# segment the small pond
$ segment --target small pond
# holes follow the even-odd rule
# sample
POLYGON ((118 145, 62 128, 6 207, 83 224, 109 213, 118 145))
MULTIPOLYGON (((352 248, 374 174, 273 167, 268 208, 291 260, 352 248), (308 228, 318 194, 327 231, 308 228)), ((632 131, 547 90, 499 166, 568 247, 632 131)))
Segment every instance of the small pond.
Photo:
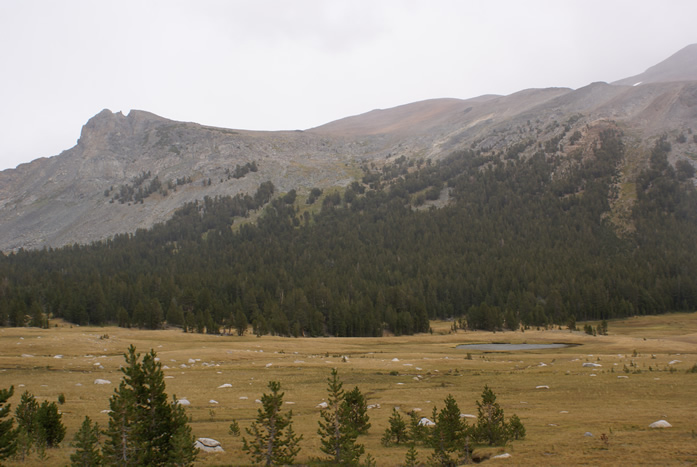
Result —
POLYGON ((490 343, 486 344, 463 344, 455 346, 457 349, 495 351, 509 351, 532 350, 552 349, 570 347, 571 344, 556 343, 550 344, 529 344, 525 343, 521 344, 497 343, 490 343))

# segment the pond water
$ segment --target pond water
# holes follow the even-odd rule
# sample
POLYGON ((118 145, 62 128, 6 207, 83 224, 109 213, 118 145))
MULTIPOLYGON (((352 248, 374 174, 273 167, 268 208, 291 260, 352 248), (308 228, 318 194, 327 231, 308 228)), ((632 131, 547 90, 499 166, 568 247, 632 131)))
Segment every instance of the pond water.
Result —
POLYGON ((569 344, 558 343, 548 344, 529 344, 525 343, 521 344, 497 343, 490 343, 486 344, 463 344, 455 346, 457 349, 495 351, 508 351, 531 350, 535 350, 552 349, 568 347, 571 345, 569 344))

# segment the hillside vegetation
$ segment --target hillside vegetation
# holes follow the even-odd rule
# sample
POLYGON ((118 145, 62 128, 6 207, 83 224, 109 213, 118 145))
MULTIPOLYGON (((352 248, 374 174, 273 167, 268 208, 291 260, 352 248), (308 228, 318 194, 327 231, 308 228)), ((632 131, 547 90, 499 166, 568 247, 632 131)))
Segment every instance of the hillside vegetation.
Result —
POLYGON ((379 336, 386 332, 403 335, 428 331, 430 318, 459 318, 453 326, 491 330, 573 324, 577 320, 596 320, 697 308, 697 251, 697 198, 692 180, 695 171, 689 163, 669 164, 671 146, 666 136, 656 141, 646 167, 638 174, 630 212, 620 229, 612 216, 612 205, 622 194, 618 188, 625 150, 621 132, 609 122, 587 133, 589 149, 558 158, 560 143, 574 144, 583 135, 561 133, 550 140, 509 145, 506 151, 461 150, 437 162, 399 158, 384 166, 364 165, 364 177, 342 191, 318 190, 309 198, 299 197, 294 190, 279 196, 271 182, 262 183, 255 195, 221 196, 187 204, 165 223, 86 246, 19 252, 0 256, 0 324, 15 326, 46 324, 48 315, 83 325, 114 324, 154 329, 169 325, 181 326, 185 331, 244 333, 248 322, 255 333, 288 336, 379 336), (251 212, 260 212, 257 223, 242 222, 251 212))

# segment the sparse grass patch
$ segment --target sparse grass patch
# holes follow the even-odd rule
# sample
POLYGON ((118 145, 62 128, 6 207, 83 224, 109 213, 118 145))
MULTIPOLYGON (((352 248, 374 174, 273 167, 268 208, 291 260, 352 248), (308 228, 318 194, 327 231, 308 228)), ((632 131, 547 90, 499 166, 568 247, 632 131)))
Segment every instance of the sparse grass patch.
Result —
MULTIPOLYGON (((0 387, 16 386, 11 403, 14 410, 24 389, 33 393, 38 400, 56 401, 62 393, 66 402, 60 406, 68 440, 72 439, 86 415, 102 427, 107 425, 108 400, 119 381, 123 354, 131 343, 144 352, 153 347, 165 368, 166 393, 191 401, 187 410, 195 436, 220 440, 226 453, 200 454, 197 465, 239 465, 248 462, 238 433, 251 425, 268 382, 275 379, 283 385, 285 407, 293 410, 295 432, 304 436, 296 463, 305 464, 320 456, 318 436, 319 404, 326 399, 326 380, 334 366, 339 368, 346 388, 358 386, 369 404, 381 405, 368 411, 372 427, 358 440, 382 467, 403 464, 409 445, 383 446, 381 440, 394 407, 403 415, 417 408, 425 417, 451 393, 464 414, 477 414, 476 403, 485 384, 492 388, 506 414, 517 414, 526 429, 526 437, 504 448, 513 455, 511 463, 528 465, 671 464, 697 463, 693 414, 697 412, 693 372, 697 372, 697 313, 685 313, 609 321, 609 336, 593 336, 562 330, 491 333, 478 331, 450 333, 451 322, 432 322, 433 334, 377 338, 290 338, 185 334, 177 330, 141 331, 117 328, 80 328, 59 323, 50 329, 0 328, 0 387), (459 343, 505 342, 522 343, 571 343, 579 346, 552 350, 488 352, 455 349, 459 343), (648 424, 666 418, 674 428, 651 431, 648 424), (94 385, 96 378, 111 380, 112 385, 94 385), (598 363, 602 367, 582 367, 587 362, 598 363), (585 431, 595 434, 593 438, 583 437, 585 431), (600 438, 603 432, 608 438, 607 444, 600 438), (654 370, 637 372, 650 365, 654 370)), ((47 450, 45 462, 34 456, 22 465, 68 465, 71 449, 66 441, 59 448, 47 450)), ((418 459, 423 461, 432 453, 427 448, 417 445, 418 459)), ((480 451, 499 455, 500 448, 480 451)))

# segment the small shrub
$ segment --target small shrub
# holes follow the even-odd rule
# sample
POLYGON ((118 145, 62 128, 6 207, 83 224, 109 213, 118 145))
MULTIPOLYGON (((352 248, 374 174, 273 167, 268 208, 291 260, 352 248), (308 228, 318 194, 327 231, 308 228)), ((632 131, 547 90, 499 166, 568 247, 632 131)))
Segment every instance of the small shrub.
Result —
POLYGON ((58 395, 58 402, 61 406, 62 405, 65 403, 65 395, 62 393, 58 395))
POLYGON ((229 434, 236 437, 240 436, 241 433, 239 425, 237 421, 236 420, 232 420, 232 422, 229 426, 229 434))

